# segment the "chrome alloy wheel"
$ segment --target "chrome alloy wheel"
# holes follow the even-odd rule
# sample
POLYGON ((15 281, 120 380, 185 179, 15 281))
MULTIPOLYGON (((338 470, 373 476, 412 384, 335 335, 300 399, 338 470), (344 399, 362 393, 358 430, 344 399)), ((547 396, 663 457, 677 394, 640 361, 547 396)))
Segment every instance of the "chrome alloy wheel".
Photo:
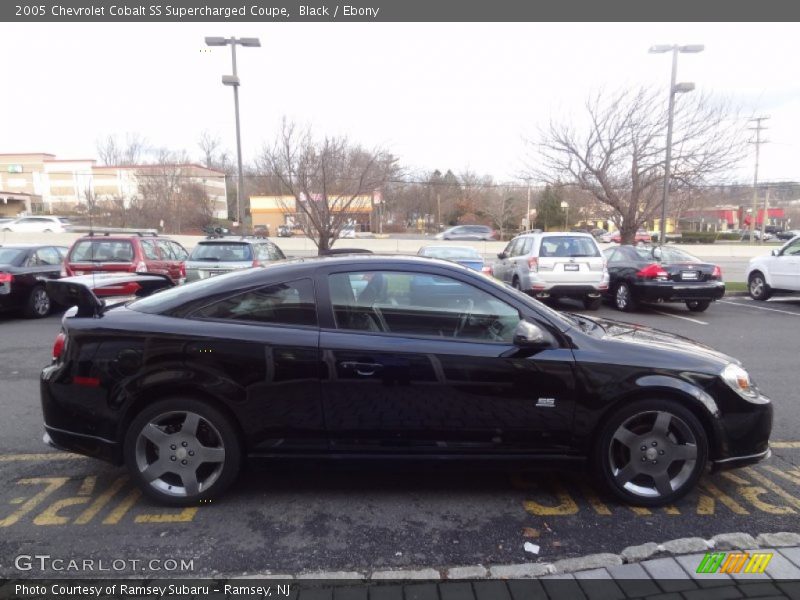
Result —
POLYGON ((207 419, 193 412, 183 411, 173 411, 156 416, 147 423, 138 434, 135 446, 135 463, 143 479, 151 486, 163 494, 178 497, 195 497, 211 487, 223 471, 226 454, 222 436, 216 427, 207 419))
POLYGON ((41 316, 46 316, 50 311, 51 304, 50 299, 45 289, 38 287, 33 291, 32 308, 36 315, 41 316))
POLYGON ((697 467, 698 445, 695 437, 687 423, 675 415, 664 411, 648 411, 636 414, 625 421, 615 431, 608 448, 608 455, 611 474, 617 484, 632 495, 644 498, 657 498, 664 497, 682 488, 692 477, 697 467))

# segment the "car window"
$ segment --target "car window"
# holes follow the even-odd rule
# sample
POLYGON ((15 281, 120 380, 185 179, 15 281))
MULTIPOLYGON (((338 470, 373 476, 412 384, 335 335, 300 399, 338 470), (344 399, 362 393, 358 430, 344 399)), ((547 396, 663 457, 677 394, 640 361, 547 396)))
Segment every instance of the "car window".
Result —
POLYGON ((190 256, 190 260, 214 260, 224 262, 236 262, 249 261, 253 260, 253 253, 250 244, 241 242, 211 243, 204 243, 200 242, 193 250, 190 256))
POLYGON ((190 315, 191 318, 201 318, 256 322, 261 323, 294 325, 317 326, 317 320, 313 284, 308 278, 295 281, 272 285, 253 290, 224 299, 199 309, 190 315))
POLYGON ((593 239, 587 237, 567 236, 550 236, 542 239, 539 254, 540 257, 597 257, 601 256, 598 248, 593 239))
POLYGON ((60 265, 61 261, 61 257, 54 247, 46 247, 38 249, 32 256, 31 259, 34 260, 37 266, 47 266, 60 265))
POLYGON ((521 255, 524 244, 524 238, 518 238, 513 241, 513 245, 509 254, 512 257, 521 255))
POLYGON ((792 242, 786 246, 782 254, 785 255, 789 255, 793 256, 800 255, 800 238, 792 242))
POLYGON ((616 262, 622 258, 622 253, 618 252, 617 248, 611 248, 604 251, 603 253, 608 263, 616 262))
POLYGON ((286 258, 284 254, 280 248, 276 244, 268 244, 270 253, 270 260, 282 260, 286 258))
POLYGON ((0 248, 0 265, 9 265, 14 264, 18 260, 22 260, 21 257, 25 252, 25 250, 16 248, 0 248))
POLYGON ((171 240, 167 240, 167 242, 172 248, 173 254, 176 258, 176 260, 185 261, 188 257, 188 252, 179 244, 171 240))
POLYGON ((532 238, 522 238, 523 240, 522 246, 519 253, 521 255, 525 255, 529 254, 532 248, 534 239, 532 238))
POLYGON ((507 245, 503 251, 503 253, 507 256, 512 256, 512 254, 513 248, 517 241, 517 239, 512 239, 507 245))
POLYGON ((145 258, 151 260, 161 260, 161 259, 156 248, 155 240, 141 240, 141 245, 143 253, 145 258))
POLYGON ((472 285, 444 276, 407 272, 386 272, 374 271, 331 274, 329 278, 330 294, 337 328, 342 329, 412 336, 428 336, 461 340, 503 342, 510 343, 515 329, 521 318, 518 310, 492 295, 472 285))
POLYGON ((99 240, 88 239, 84 240, 79 240, 73 247, 68 258, 72 262, 129 262, 133 260, 134 254, 132 244, 126 240, 99 240))
MULTIPOLYGON (((666 247, 661 247, 661 262, 666 263, 680 262, 697 263, 703 262, 700 259, 688 253, 678 249, 666 247)), ((652 258, 652 249, 647 249, 650 253, 652 258)))
POLYGON ((162 256, 164 260, 178 260, 174 254, 171 245, 165 240, 158 239, 156 242, 161 252, 161 256, 162 256))

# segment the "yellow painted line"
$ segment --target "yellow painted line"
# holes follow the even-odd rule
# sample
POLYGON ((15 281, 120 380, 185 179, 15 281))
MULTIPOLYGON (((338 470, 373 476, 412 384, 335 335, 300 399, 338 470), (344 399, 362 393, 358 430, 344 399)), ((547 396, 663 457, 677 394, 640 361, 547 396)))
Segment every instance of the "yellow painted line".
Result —
POLYGON ((0 527, 6 527, 15 524, 21 518, 38 506, 48 496, 68 482, 70 478, 64 477, 57 477, 53 478, 33 478, 20 480, 16 483, 24 485, 32 485, 45 484, 47 487, 28 500, 13 513, 4 519, 0 519, 0 527))
POLYGON ((73 523, 81 525, 86 524, 92 520, 106 505, 117 492, 126 484, 128 477, 122 476, 115 480, 110 487, 97 498, 73 523))
POLYGON ((59 452, 52 453, 13 454, 0 455, 0 463, 7 462, 29 462, 38 461, 63 460, 86 459, 86 456, 71 453, 59 452))
POLYGON ((797 508, 800 508, 800 500, 780 487, 771 480, 749 467, 744 468, 748 475, 779 496, 797 508))
MULTIPOLYGON (((708 482, 705 482, 700 486, 710 493, 713 498, 726 506, 733 512, 740 515, 747 515, 750 513, 746 509, 712 483, 708 482)), ((700 512, 700 507, 698 507, 698 514, 714 514, 714 505, 712 501, 711 505, 704 503, 703 509, 707 511, 710 507, 710 512, 700 512)))
POLYGON ((785 441, 781 442, 770 442, 770 448, 800 448, 800 441, 785 441))
POLYGON ((599 496, 586 484, 581 484, 581 490, 592 508, 593 508, 596 514, 610 516, 612 513, 608 506, 600 500, 599 496))
POLYGON ((141 496, 141 491, 137 488, 133 488, 123 501, 103 520, 103 525, 117 524, 132 507, 134 506, 141 496))
POLYGON ((778 476, 785 479, 794 484, 800 486, 800 470, 785 472, 771 465, 768 465, 763 468, 769 471, 778 476))
POLYGON ((174 523, 191 522, 199 509, 199 507, 189 507, 176 514, 174 513, 150 514, 140 515, 135 518, 135 523, 174 523))
POLYGON ((579 507, 561 483, 553 483, 553 489, 555 492, 555 496, 558 500, 558 504, 554 505, 544 505, 531 500, 524 501, 524 510, 537 516, 550 516, 559 515, 564 516, 578 514, 579 507))
POLYGON ((63 525, 69 522, 69 517, 63 516, 58 514, 60 510, 70 506, 80 505, 88 503, 90 499, 89 497, 72 497, 60 500, 54 503, 39 515, 35 517, 33 521, 35 525, 63 525))

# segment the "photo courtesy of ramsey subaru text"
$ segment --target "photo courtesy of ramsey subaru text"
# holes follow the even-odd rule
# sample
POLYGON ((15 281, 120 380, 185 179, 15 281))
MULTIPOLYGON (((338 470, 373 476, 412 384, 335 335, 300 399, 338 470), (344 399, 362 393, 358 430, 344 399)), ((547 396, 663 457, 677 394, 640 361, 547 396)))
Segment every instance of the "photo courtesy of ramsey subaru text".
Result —
POLYGON ((510 459, 530 464, 585 464, 621 501, 646 506, 668 505, 692 489, 706 468, 732 468, 768 458, 773 409, 738 360, 683 337, 645 327, 552 310, 521 291, 453 261, 422 257, 355 254, 283 261, 174 287, 119 306, 107 306, 79 282, 48 281, 50 296, 72 307, 65 314, 53 350, 52 363, 41 372, 41 395, 47 444, 126 466, 145 494, 168 505, 190 505, 219 495, 235 481, 245 457, 380 457, 510 459))

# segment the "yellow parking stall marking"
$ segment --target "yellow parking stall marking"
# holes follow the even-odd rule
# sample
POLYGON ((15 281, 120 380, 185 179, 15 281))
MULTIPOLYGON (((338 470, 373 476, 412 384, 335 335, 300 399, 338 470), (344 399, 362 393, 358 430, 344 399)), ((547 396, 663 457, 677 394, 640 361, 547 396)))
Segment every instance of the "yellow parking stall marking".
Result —
POLYGON ((800 470, 795 471, 791 471, 787 473, 773 466, 769 465, 764 467, 765 469, 778 476, 785 479, 794 484, 800 486, 800 470))
POLYGON ((85 504, 90 501, 90 497, 72 497, 56 501, 44 511, 35 517, 33 521, 35 525, 62 525, 69 522, 69 517, 59 515, 58 512, 66 507, 85 504))
POLYGON ((627 506, 631 511, 638 516, 644 516, 653 515, 652 511, 646 508, 642 507, 632 506, 627 506))
POLYGON ((16 484, 27 485, 32 485, 45 484, 46 487, 41 491, 29 499, 18 509, 6 518, 0 520, 0 527, 7 527, 13 525, 39 505, 48 496, 68 482, 70 478, 64 477, 48 477, 46 478, 32 478, 19 480, 16 484))
POLYGON ((118 524, 128 511, 134 506, 141 496, 141 491, 137 488, 133 488, 123 500, 102 522, 105 525, 109 525, 118 524))
POLYGON ((608 516, 612 515, 612 513, 608 506, 600 500, 596 493, 586 484, 581 484, 581 491, 586 498, 590 505, 595 510, 596 514, 608 516))
POLYGON ((199 509, 199 507, 189 507, 176 514, 165 513, 157 514, 148 514, 140 515, 135 518, 135 523, 176 523, 191 522, 199 509))
POLYGON ((757 509, 770 514, 794 514, 795 510, 787 506, 779 506, 768 503, 758 498, 758 496, 769 493, 764 487, 750 486, 742 486, 736 491, 757 509))
POLYGON ((730 472, 722 472, 721 475, 724 478, 738 485, 750 485, 751 482, 742 478, 735 474, 730 472))
POLYGON ((670 515, 681 515, 680 510, 676 507, 672 505, 671 505, 664 507, 664 510, 665 514, 670 515))
POLYGON ((96 499, 73 523, 81 525, 89 523, 108 503, 115 494, 124 486, 128 479, 128 476, 121 476, 113 482, 111 486, 96 499))
POLYGON ((561 483, 553 483, 554 494, 558 501, 558 504, 552 506, 540 504, 532 500, 528 500, 524 501, 524 507, 526 511, 538 516, 562 516, 578 514, 579 508, 577 504, 561 483))
POLYGON ((780 442, 770 442, 770 448, 800 448, 800 441, 786 441, 780 442))
POLYGON ((769 479, 756 471, 751 467, 745 467, 743 470, 751 477, 776 494, 797 508, 800 508, 800 500, 780 487, 769 479))
POLYGON ((84 480, 80 488, 77 493, 78 496, 91 496, 96 486, 97 478, 96 476, 87 476, 84 480))
POLYGON ((712 483, 705 481, 700 486, 707 491, 712 496, 701 496, 700 502, 698 503, 697 514, 708 515, 714 514, 716 501, 718 501, 727 507, 736 514, 743 515, 750 515, 749 511, 742 506, 712 483), (707 498, 710 500, 703 500, 707 498))
POLYGON ((55 452, 51 453, 16 454, 0 455, 0 463, 7 462, 27 462, 38 461, 61 460, 87 459, 88 457, 76 454, 61 452, 55 452))

